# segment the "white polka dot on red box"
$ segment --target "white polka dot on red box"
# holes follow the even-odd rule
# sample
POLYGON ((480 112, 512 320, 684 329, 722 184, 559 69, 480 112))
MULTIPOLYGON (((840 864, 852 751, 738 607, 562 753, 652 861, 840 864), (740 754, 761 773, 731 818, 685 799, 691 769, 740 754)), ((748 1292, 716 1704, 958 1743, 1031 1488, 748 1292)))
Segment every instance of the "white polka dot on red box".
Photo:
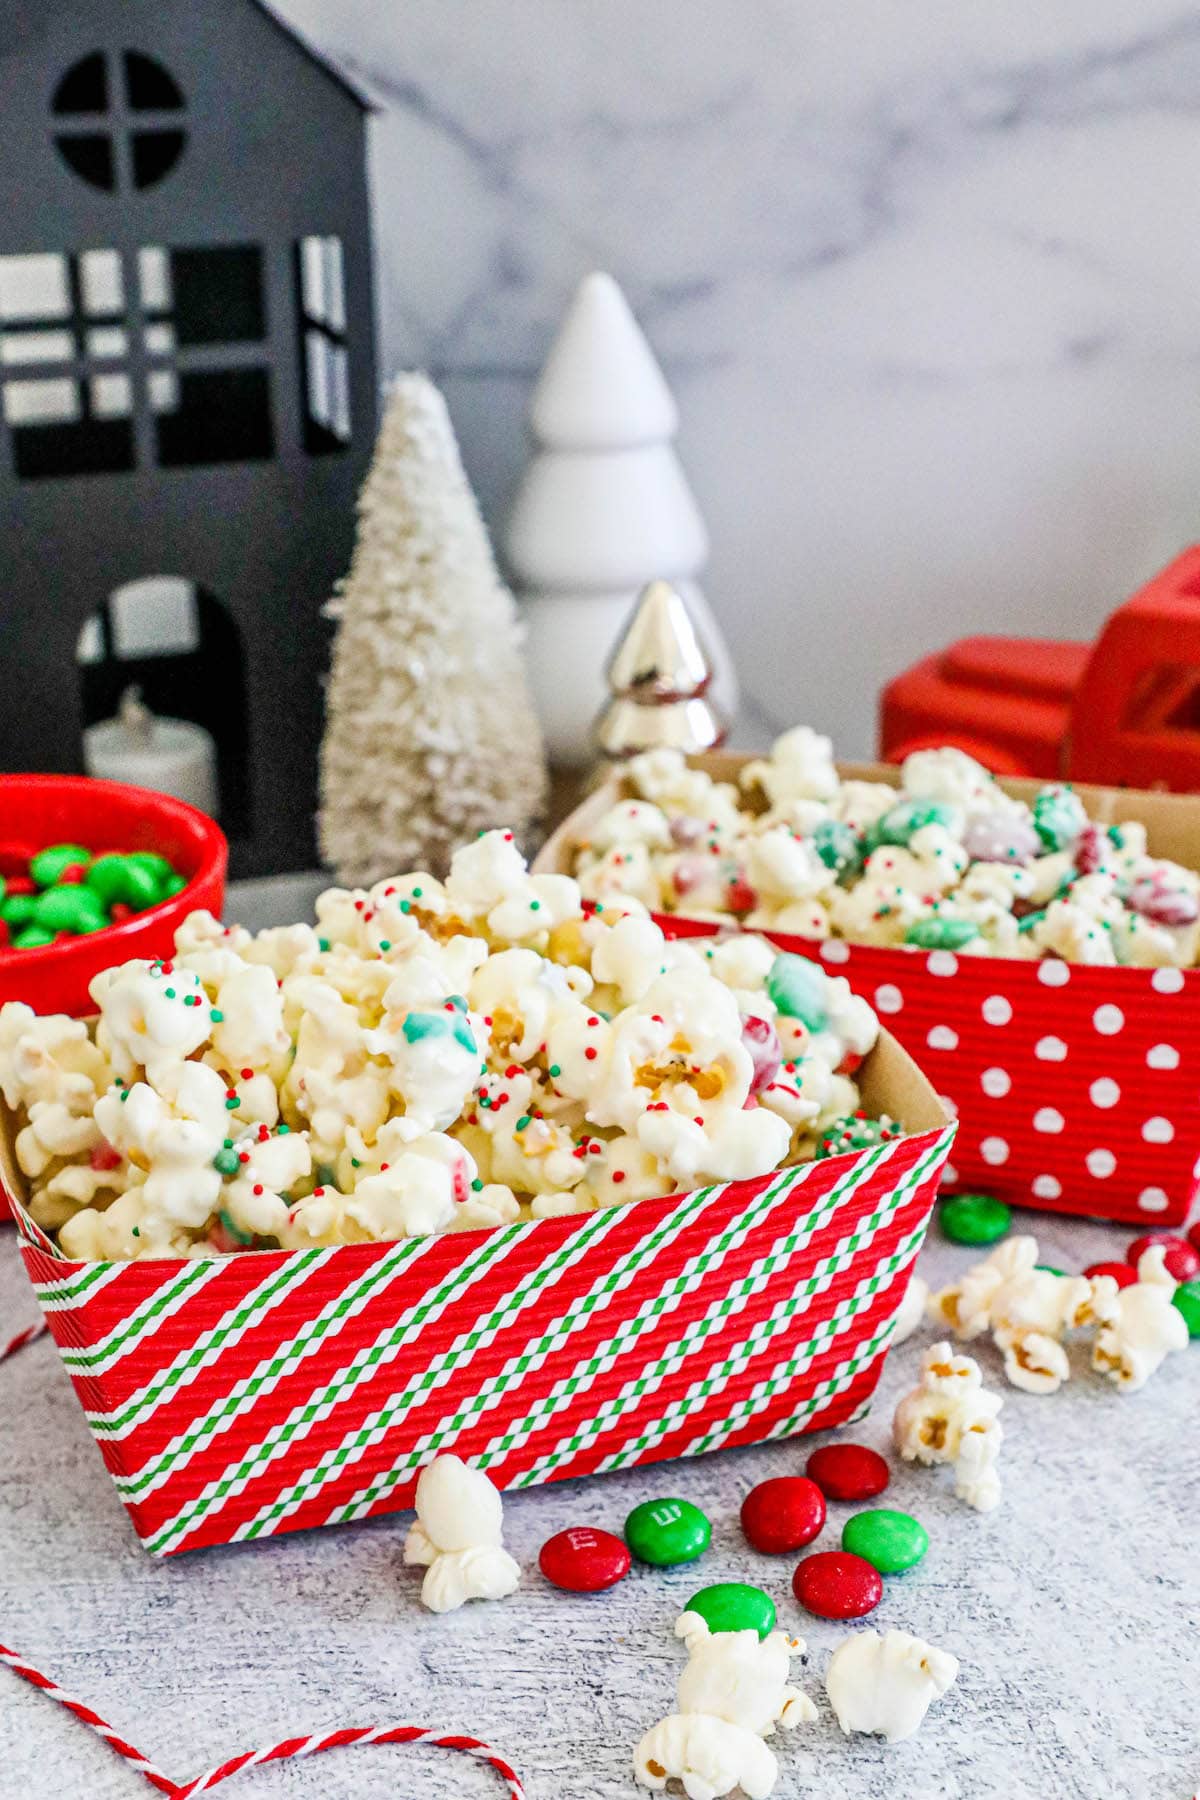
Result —
POLYGON ((950 1027, 946 1025, 936 1025, 929 1030, 926 1041, 929 1048, 937 1050, 948 1051, 957 1050, 959 1043, 958 1034, 950 1027))
POLYGON ((1164 1116, 1155 1116, 1146 1120, 1142 1127, 1142 1139, 1149 1143, 1170 1143, 1175 1135, 1173 1124, 1164 1116))
POLYGON ((1056 1134, 1063 1131, 1065 1124, 1063 1114, 1053 1107, 1042 1107, 1034 1114, 1033 1121, 1034 1129, 1039 1132, 1049 1134, 1056 1134))
POLYGON ((1038 965, 1038 979, 1043 984, 1052 987, 1066 986, 1070 979, 1070 970, 1067 963, 1057 958, 1047 958, 1038 965))
POLYGON ((1068 1046, 1062 1039, 1052 1035, 1043 1037, 1036 1042, 1035 1049, 1035 1055, 1039 1060, 1048 1061, 1064 1061, 1068 1054, 1068 1046))
POLYGON ((1002 1098, 1010 1092, 1012 1085, 1011 1075, 1004 1069, 994 1065, 984 1070, 980 1077, 980 1084, 984 1094, 991 1098, 1002 1098))
POLYGON ((1180 1053, 1174 1046, 1164 1043, 1160 1043, 1151 1047, 1146 1054, 1147 1067, 1158 1070, 1175 1070, 1180 1064, 1180 1053))
POLYGON ((1120 1088, 1116 1081, 1108 1077, 1101 1077, 1093 1081, 1089 1089, 1089 1094, 1094 1106, 1105 1109, 1115 1106, 1120 1101, 1120 1088))
POLYGON ((1096 1148, 1089 1152, 1085 1160, 1087 1169, 1095 1178, 1104 1179, 1110 1176, 1116 1169, 1116 1156, 1106 1148, 1096 1148))
POLYGON ((1011 1020, 1013 1011, 1011 1004, 1005 996, 993 993, 984 1000, 981 1010, 985 1022, 997 1026, 1003 1026, 1011 1020))
POLYGON ((1123 1029, 1125 1022, 1124 1014, 1120 1008, 1110 1003, 1105 1003, 1096 1008, 1093 1014, 1093 1023, 1096 1030, 1103 1035, 1116 1035, 1123 1029))

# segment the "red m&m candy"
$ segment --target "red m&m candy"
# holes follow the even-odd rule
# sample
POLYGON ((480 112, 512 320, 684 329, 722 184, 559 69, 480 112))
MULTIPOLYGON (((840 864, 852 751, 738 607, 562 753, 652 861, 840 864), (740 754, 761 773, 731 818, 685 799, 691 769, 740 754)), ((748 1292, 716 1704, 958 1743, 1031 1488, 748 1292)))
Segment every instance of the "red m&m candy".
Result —
POLYGON ((1085 1277, 1089 1279, 1104 1276, 1111 1277, 1120 1289, 1137 1282, 1137 1271, 1127 1263, 1105 1261, 1089 1265, 1084 1271, 1085 1277))
POLYGON ((768 1479, 752 1489, 743 1502, 740 1515, 742 1528, 747 1539, 754 1548, 767 1554, 780 1554, 796 1550, 811 1542, 821 1532, 826 1516, 825 1499, 820 1489, 812 1480, 797 1476, 768 1479))
POLYGON ((1148 1249, 1157 1246, 1164 1250, 1164 1268, 1178 1282, 1193 1280, 1200 1272, 1200 1253, 1188 1240, 1178 1236, 1149 1234, 1134 1240, 1129 1246, 1126 1253, 1126 1261, 1135 1268, 1142 1254, 1148 1249))
POLYGON ((879 1572, 862 1557, 843 1551, 817 1552, 801 1560, 793 1575, 793 1592, 801 1605, 818 1617, 841 1620, 865 1616, 879 1604, 883 1594, 883 1583, 879 1572))
POLYGON ((624 1542, 611 1533, 586 1526, 569 1527, 548 1539, 540 1551, 539 1565, 543 1574, 553 1585, 568 1591, 585 1593, 602 1591, 612 1587, 627 1574, 631 1565, 630 1551, 624 1542))
POLYGON ((809 1456, 806 1465, 806 1473, 821 1489, 829 1499, 855 1501, 875 1496, 885 1490, 890 1481, 890 1469, 885 1457, 866 1446, 852 1443, 832 1443, 820 1447, 809 1456))

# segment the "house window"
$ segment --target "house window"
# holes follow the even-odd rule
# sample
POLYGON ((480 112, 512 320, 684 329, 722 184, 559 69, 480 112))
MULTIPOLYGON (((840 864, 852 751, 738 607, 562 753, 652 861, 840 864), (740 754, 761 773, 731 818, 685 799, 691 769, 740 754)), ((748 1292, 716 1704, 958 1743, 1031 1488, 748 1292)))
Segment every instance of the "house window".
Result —
POLYGON ((303 388, 305 407, 304 446, 310 454, 320 454, 343 449, 350 442, 351 434, 343 248, 337 236, 306 236, 297 244, 297 289, 301 328, 303 388))
POLYGON ((141 52, 126 50, 118 56, 95 50, 72 65, 60 79, 50 106, 56 122, 54 142, 67 167, 91 186, 108 192, 149 188, 165 177, 177 163, 187 140, 179 121, 186 101, 169 70, 141 52))
POLYGON ((252 245, 170 249, 148 245, 126 262, 115 249, 0 257, 0 414, 8 428, 16 473, 26 478, 127 471, 136 466, 139 420, 143 444, 164 468, 268 459, 275 453, 269 372, 262 349, 267 333, 262 250, 252 245))
POLYGON ((261 343, 267 335, 261 248, 257 246, 168 249, 151 245, 138 252, 138 282, 149 405, 155 417, 157 460, 162 467, 180 467, 269 458, 275 453, 268 370, 247 347, 261 343))
POLYGON ((97 248, 70 256, 58 253, 0 256, 0 407, 9 432, 16 474, 29 479, 122 471, 134 468, 133 397, 128 372, 112 366, 124 353, 124 280, 118 252, 97 248))

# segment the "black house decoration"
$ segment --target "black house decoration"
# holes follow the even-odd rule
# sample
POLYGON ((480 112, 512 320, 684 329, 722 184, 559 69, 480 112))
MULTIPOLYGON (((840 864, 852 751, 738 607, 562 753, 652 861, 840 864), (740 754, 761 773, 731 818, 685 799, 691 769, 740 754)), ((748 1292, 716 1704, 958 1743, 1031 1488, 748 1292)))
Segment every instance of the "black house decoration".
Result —
POLYGON ((222 815, 238 874, 314 866, 313 815, 328 638, 319 610, 351 557, 355 501, 374 439, 377 401, 365 149, 367 101, 259 0, 0 0, 0 768, 80 769, 83 725, 113 712, 122 688, 136 680, 153 710, 201 723, 217 738, 222 815), (165 592, 175 637, 127 631, 129 601, 165 592))

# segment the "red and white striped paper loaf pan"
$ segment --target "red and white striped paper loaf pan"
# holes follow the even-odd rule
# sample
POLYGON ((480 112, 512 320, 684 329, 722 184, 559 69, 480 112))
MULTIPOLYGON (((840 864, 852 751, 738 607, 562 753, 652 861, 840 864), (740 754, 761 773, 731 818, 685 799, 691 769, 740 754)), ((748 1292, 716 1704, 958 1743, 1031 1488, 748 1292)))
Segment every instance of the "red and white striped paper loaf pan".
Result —
MULTIPOLYGON (((819 959, 872 1003, 902 1044, 921 1063, 960 1128, 945 1179, 947 1188, 983 1188, 1015 1204, 1121 1221, 1167 1225, 1184 1221, 1196 1197, 1200 1133, 1200 971, 1099 968, 1046 959, 1036 962, 815 941, 766 932, 782 948, 819 959)), ((1076 789, 1092 817, 1111 823, 1137 818, 1147 823, 1151 851, 1200 868, 1200 798, 1081 787, 1076 789)), ((534 867, 569 870, 574 849, 596 818, 625 792, 615 778, 573 813, 546 846, 534 867)), ((746 758, 719 754, 695 759, 720 779, 733 779, 746 758)), ((842 765, 845 776, 896 783, 899 771, 887 765, 842 765)), ((713 925, 660 914, 658 922, 675 934, 714 932, 713 925)), ((1029 799, 1041 783, 1002 780, 1004 790, 1029 799)))
POLYGON ((397 1242, 205 1259, 82 1264, 67 1261, 23 1211, 24 1183, 13 1162, 11 1118, 0 1136, 0 1170, 13 1201, 25 1264, 108 1470, 146 1548, 156 1556, 363 1518, 410 1506, 419 1469, 448 1449, 485 1468, 502 1490, 618 1469, 833 1426, 860 1415, 873 1392, 954 1133, 928 1082, 886 1032, 860 1071, 865 1106, 900 1118, 909 1134, 875 1147, 759 1178, 585 1215, 397 1242))

